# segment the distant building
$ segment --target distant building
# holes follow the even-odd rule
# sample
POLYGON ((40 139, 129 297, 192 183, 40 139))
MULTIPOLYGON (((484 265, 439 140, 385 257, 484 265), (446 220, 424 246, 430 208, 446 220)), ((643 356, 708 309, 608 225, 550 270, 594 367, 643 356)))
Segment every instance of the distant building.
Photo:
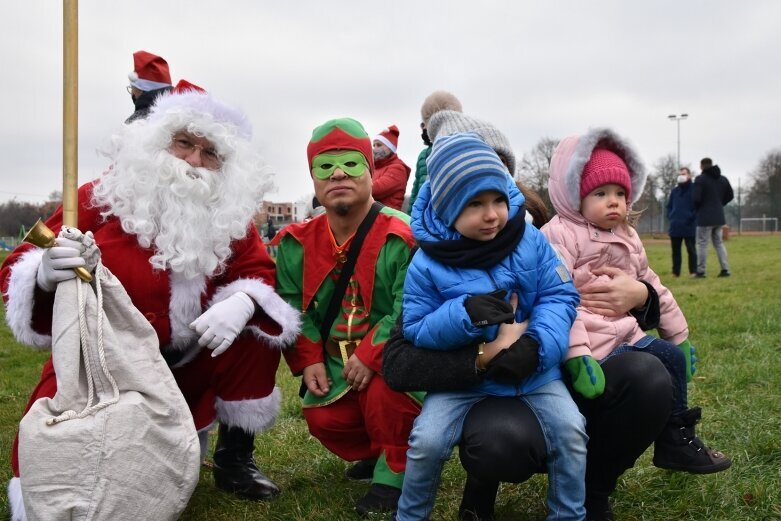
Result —
POLYGON ((255 216, 254 222, 259 228, 267 223, 269 218, 280 227, 295 222, 301 222, 307 217, 308 205, 304 202, 298 202, 294 203, 288 202, 275 202, 263 200, 260 211, 255 216))

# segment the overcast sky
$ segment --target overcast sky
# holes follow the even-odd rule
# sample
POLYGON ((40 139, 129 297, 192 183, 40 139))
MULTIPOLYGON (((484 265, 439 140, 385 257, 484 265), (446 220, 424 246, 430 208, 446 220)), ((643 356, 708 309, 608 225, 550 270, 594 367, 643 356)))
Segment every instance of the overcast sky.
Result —
MULTIPOLYGON (((144 49, 167 58, 175 82, 184 77, 245 110, 254 126, 254 141, 276 173, 278 191, 266 197, 275 201, 294 201, 312 191, 304 152, 313 128, 331 117, 351 116, 362 122, 371 136, 392 123, 400 128, 399 156, 413 167, 422 145, 419 129, 421 101, 432 91, 445 88, 460 97, 466 113, 490 121, 507 134, 519 159, 543 137, 559 138, 608 124, 635 144, 649 168, 660 157, 677 151, 677 125, 666 116, 688 112, 690 118, 680 123, 681 161, 696 166, 703 156, 711 156, 737 189, 739 177, 744 187, 763 155, 781 145, 781 1, 671 0, 642 2, 555 0, 543 2, 473 0, 369 2, 350 1, 224 2, 137 0, 130 2, 82 0, 79 6, 79 183, 98 177, 108 164, 96 151, 133 110, 126 89, 134 51, 144 49)), ((62 86, 62 3, 55 0, 27 0, 6 3, 0 33, 0 66, 3 72, 0 154, 4 158, 0 199, 41 201, 61 186, 62 86)))

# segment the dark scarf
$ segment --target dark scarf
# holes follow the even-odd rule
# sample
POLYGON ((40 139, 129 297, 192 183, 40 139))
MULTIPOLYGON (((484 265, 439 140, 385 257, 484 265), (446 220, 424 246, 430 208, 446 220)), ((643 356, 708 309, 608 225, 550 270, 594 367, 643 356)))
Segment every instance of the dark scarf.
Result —
POLYGON ((521 206, 520 210, 492 240, 486 241, 480 241, 463 237, 455 240, 427 241, 419 241, 420 248, 437 261, 449 266, 460 268, 486 269, 494 266, 513 252, 522 239, 525 229, 525 206, 521 206))

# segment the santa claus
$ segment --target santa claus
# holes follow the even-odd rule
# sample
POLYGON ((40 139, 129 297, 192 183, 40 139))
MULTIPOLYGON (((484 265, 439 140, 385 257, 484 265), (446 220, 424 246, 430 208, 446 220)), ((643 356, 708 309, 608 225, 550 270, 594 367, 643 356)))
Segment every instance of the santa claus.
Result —
MULTIPOLYGON (((253 458, 254 434, 272 426, 278 414, 281 396, 274 380, 282 348, 296 340, 300 315, 274 293, 275 269, 251 220, 272 181, 271 174, 250 146, 251 127, 244 114, 193 85, 182 81, 174 90, 158 99, 147 118, 123 127, 113 138, 106 153, 113 163, 104 175, 79 189, 78 229, 92 232, 103 262, 122 283, 132 301, 157 331, 162 353, 190 407, 205 450, 206 431, 218 420, 220 425, 213 463, 216 486, 250 499, 271 499, 280 489, 259 470, 253 458)), ((51 315, 56 283, 74 276, 73 266, 94 267, 95 249, 62 238, 56 247, 44 251, 27 244, 19 247, 4 262, 0 275, 8 324, 19 341, 42 349, 51 347, 51 315)), ((56 394, 56 376, 50 359, 29 402, 56 394)), ((15 514, 23 515, 16 442, 12 459, 14 476, 8 488, 15 514)), ((45 223, 57 234, 62 226, 61 208, 45 223)))

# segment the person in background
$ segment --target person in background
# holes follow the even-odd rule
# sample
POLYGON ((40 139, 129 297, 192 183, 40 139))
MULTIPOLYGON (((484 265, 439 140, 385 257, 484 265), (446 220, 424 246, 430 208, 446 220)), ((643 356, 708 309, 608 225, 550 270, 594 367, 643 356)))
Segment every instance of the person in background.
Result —
MULTIPOLYGON (((274 264, 267 254, 252 220, 265 193, 272 188, 272 175, 251 146, 251 125, 243 113, 183 79, 171 92, 159 96, 147 117, 121 127, 106 152, 112 165, 100 178, 81 187, 78 192, 78 229, 93 235, 96 246, 92 251, 119 280, 136 308, 148 319, 159 339, 161 353, 188 403, 205 455, 209 430, 219 420, 213 472, 216 486, 248 500, 268 500, 279 493, 279 487, 262 473, 253 458, 255 434, 271 428, 279 412, 282 397, 274 382, 282 348, 295 340, 299 330, 299 313, 274 292, 274 264)), ((8 325, 19 342, 41 348, 50 348, 53 303, 58 282, 75 277, 72 267, 87 265, 89 252, 68 241, 46 251, 23 243, 3 263, 0 275, 8 325)), ((38 398, 53 397, 57 391, 57 378, 51 358, 45 364, 27 408, 38 398)), ((9 486, 9 497, 21 492, 16 441, 12 453, 13 478, 9 486)), ((46 223, 57 234, 63 224, 61 206, 46 223)))
POLYGON ((284 354, 292 373, 303 377, 303 414, 311 434, 329 450, 344 460, 358 462, 347 470, 346 478, 372 482, 367 494, 357 500, 354 510, 362 516, 394 509, 400 496, 406 462, 407 443, 412 424, 420 409, 419 401, 412 396, 392 391, 385 383, 381 370, 384 345, 400 311, 403 286, 413 241, 406 214, 374 202, 371 194, 373 161, 371 140, 360 123, 350 118, 329 120, 316 128, 307 147, 307 157, 316 197, 326 212, 305 222, 292 224, 280 231, 277 261, 277 292, 303 315, 302 330, 292 349, 284 354), (342 279, 360 226, 369 215, 375 216, 365 234, 354 269, 347 279, 342 279), (334 295, 340 279, 344 295, 334 295), (334 315, 326 316, 333 306, 334 315))
POLYGON ((407 214, 411 212, 420 189, 427 179, 426 160, 431 151, 432 142, 433 138, 430 138, 427 129, 428 120, 434 113, 444 110, 462 111, 462 104, 452 93, 442 90, 434 92, 426 97, 421 107, 421 135, 425 148, 420 152, 416 163, 416 167, 413 185, 407 209, 407 214))
POLYGON ((145 51, 141 50, 133 53, 134 69, 128 76, 130 83, 127 88, 135 108, 133 114, 126 119, 125 123, 130 123, 140 118, 145 118, 148 114, 157 97, 173 88, 168 63, 161 57, 145 51))
POLYGON ((386 128, 373 138, 374 173, 372 179, 372 195, 375 200, 397 210, 402 210, 407 183, 411 169, 398 157, 397 152, 399 130, 394 124, 386 128))
POLYGON ((703 158, 700 163, 701 174, 694 180, 693 201, 696 212, 697 227, 696 232, 698 253, 697 277, 702 278, 706 277, 707 250, 709 237, 713 244, 721 269, 718 277, 727 277, 731 275, 729 268, 727 252, 723 242, 723 229, 726 223, 724 208, 734 197, 733 189, 728 179, 722 175, 718 165, 713 165, 711 158, 703 158))
POLYGON ((697 272, 697 255, 695 247, 696 223, 696 214, 693 203, 693 186, 691 173, 688 167, 681 167, 677 179, 678 184, 673 188, 667 203, 667 216, 669 223, 669 235, 671 239, 672 253, 672 273, 675 278, 680 276, 682 261, 681 245, 685 243, 688 261, 688 271, 690 276, 695 276, 697 272))

